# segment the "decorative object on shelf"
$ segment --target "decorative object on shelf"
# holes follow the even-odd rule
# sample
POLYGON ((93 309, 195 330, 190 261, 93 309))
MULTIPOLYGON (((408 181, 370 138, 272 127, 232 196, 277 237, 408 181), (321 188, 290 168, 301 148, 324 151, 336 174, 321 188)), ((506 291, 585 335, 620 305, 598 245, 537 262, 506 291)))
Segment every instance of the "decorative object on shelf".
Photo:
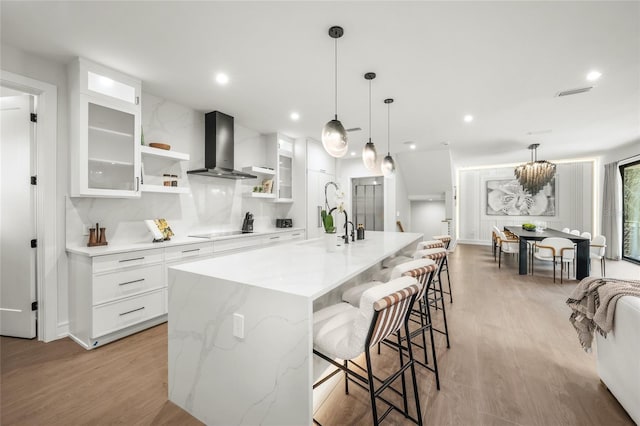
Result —
POLYGON ((170 181, 171 175, 169 174, 163 174, 163 185, 166 186, 170 186, 172 185, 171 180, 170 181))
POLYGON ((537 148, 541 145, 536 143, 528 146, 528 148, 531 152, 531 161, 515 168, 514 174, 518 181, 525 191, 532 195, 536 195, 549 183, 553 180, 556 170, 556 165, 545 160, 537 161, 537 148))
POLYGON ((348 152, 348 140, 347 133, 343 125, 338 119, 337 111, 338 97, 337 70, 337 39, 341 37, 344 33, 343 27, 333 26, 329 30, 329 36, 335 40, 335 99, 335 118, 327 123, 325 125, 322 132, 322 142, 325 149, 331 156, 338 158, 342 157, 348 152))
POLYGON ((96 223, 96 228, 89 228, 89 240, 87 244, 88 247, 101 246, 109 245, 106 239, 106 228, 102 227, 102 228, 99 227, 99 223, 96 223))
POLYGON ((152 142, 153 143, 149 143, 148 146, 155 148, 166 150, 170 150, 171 146, 172 145, 162 143, 158 143, 152 142))
POLYGON ((262 183, 263 192, 266 193, 272 193, 272 191, 273 179, 264 179, 262 183))
POLYGON ((365 238, 365 232, 364 225, 362 224, 358 224, 357 227, 357 240, 364 240, 365 238))
POLYGON ((384 103, 387 104, 388 110, 388 151, 387 155, 383 160, 381 166, 381 170, 384 177, 392 177, 395 173, 395 164, 393 159, 390 154, 390 104, 394 102, 393 98, 384 99, 384 103))
POLYGON ((362 157, 365 167, 370 170, 374 170, 377 160, 377 153, 374 145, 371 139, 371 126, 372 128, 371 119, 371 88, 372 80, 376 78, 376 74, 372 72, 367 72, 364 76, 365 79, 369 81, 369 139, 364 148, 363 149, 362 157))

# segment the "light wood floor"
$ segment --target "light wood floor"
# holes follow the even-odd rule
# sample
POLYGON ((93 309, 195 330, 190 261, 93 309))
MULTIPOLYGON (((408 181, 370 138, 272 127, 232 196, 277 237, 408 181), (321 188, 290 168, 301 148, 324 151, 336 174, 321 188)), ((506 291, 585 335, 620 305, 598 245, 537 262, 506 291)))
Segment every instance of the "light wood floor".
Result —
MULTIPOLYGON (((536 268, 536 276, 518 276, 516 259, 507 259, 500 271, 494 263, 488 247, 459 246, 450 258, 455 302, 447 306, 452 348, 447 350, 441 337, 436 341, 442 388, 437 392, 432 374, 418 367, 418 378, 425 425, 619 425, 634 424, 610 393, 600 384, 596 370, 595 354, 584 354, 568 321, 569 311, 564 302, 577 281, 553 284, 549 268, 536 268)), ((92 351, 86 351, 67 338, 47 344, 3 337, 0 345, 0 421, 1 425, 150 424, 200 425, 197 420, 167 400, 167 352, 166 325, 161 325, 92 351)), ((349 396, 344 395, 343 386, 339 384, 314 416, 323 424, 371 424, 368 394, 353 385, 349 396)), ((398 358, 390 349, 384 349, 381 356, 374 355, 374 361, 383 371, 398 358)), ((389 416, 385 424, 408 424, 403 417, 394 413, 389 416)))

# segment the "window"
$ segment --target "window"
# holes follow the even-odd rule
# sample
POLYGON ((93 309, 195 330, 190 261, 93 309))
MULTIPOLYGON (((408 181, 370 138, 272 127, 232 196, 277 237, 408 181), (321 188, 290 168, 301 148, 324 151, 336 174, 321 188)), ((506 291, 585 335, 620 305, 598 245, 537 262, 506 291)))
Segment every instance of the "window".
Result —
POLYGON ((623 225, 622 252, 623 258, 636 263, 640 263, 640 161, 636 161, 631 163, 620 166, 620 171, 622 178, 623 225))

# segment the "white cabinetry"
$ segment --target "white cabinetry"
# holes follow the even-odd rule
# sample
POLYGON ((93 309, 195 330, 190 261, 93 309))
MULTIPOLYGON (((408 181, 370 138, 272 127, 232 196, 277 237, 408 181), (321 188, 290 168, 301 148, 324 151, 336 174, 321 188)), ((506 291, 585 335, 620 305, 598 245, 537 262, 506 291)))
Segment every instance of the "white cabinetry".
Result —
POLYGON ((307 139, 307 170, 313 170, 335 176, 336 174, 336 159, 328 154, 320 142, 311 139, 307 139))
POLYGON ((276 203, 293 203, 293 197, 294 139, 291 138, 281 133, 267 135, 267 154, 268 164, 274 168, 275 172, 274 190, 276 203))
POLYGON ((140 100, 141 82, 126 75, 83 59, 78 59, 68 66, 70 109, 70 196, 112 197, 140 197, 140 151, 141 111, 140 100))
POLYGON ((72 254, 69 257, 69 265, 70 281, 69 286, 70 336, 85 348, 89 349, 109 342, 166 320, 166 279, 163 267, 163 249, 153 249, 93 257, 72 254))

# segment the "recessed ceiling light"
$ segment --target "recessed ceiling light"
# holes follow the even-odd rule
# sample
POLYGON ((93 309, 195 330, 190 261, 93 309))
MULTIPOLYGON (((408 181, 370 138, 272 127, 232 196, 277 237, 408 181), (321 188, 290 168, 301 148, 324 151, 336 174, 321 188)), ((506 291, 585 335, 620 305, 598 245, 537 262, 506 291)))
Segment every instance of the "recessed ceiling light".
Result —
POLYGON ((416 145, 414 144, 410 144, 409 147, 411 150, 415 150, 416 149, 416 145))
POLYGON ((596 70, 592 70, 587 74, 586 79, 589 81, 595 81, 599 79, 602 75, 602 73, 596 70))
POLYGON ((215 78, 217 83, 221 85, 225 85, 229 82, 229 78, 227 74, 223 73, 218 73, 215 78))
POLYGON ((290 115, 291 120, 296 121, 298 121, 300 117, 299 113, 295 112, 292 112, 290 115))
POLYGON ((463 122, 469 123, 473 121, 474 119, 475 118, 471 115, 467 114, 468 115, 465 115, 463 119, 465 121, 463 122))
POLYGON ((353 150, 351 153, 351 156, 355 156, 356 154, 355 150, 354 152, 353 150))

